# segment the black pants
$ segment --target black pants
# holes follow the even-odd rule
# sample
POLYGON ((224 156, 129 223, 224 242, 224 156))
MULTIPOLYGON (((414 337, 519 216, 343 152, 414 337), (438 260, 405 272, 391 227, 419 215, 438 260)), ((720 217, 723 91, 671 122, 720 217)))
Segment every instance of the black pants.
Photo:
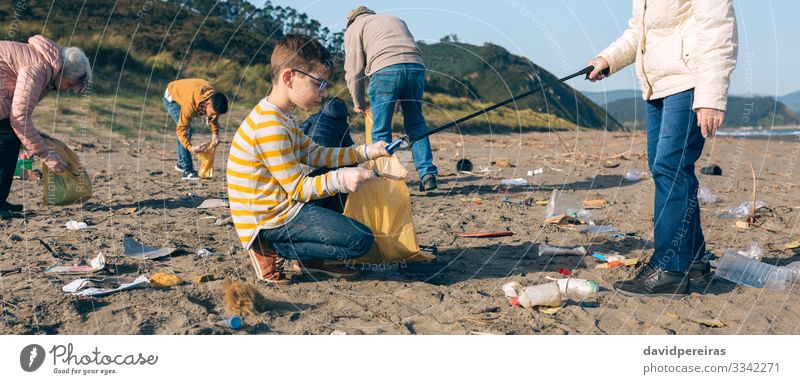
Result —
POLYGON ((0 122, 0 204, 5 203, 9 194, 15 171, 21 143, 12 128, 9 119, 2 119, 0 122))

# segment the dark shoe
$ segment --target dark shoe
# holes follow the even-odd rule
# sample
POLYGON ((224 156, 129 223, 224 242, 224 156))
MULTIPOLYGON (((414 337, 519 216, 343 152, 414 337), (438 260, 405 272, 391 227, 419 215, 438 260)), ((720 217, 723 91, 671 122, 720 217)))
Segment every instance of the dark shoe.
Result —
POLYGON ((184 171, 183 174, 182 179, 185 180, 200 180, 200 178, 197 172, 193 170, 191 171, 184 171))
POLYGON ((337 278, 350 278, 358 275, 358 270, 342 265, 325 265, 324 260, 311 260, 307 261, 304 261, 299 264, 303 272, 310 273, 320 273, 337 278))
POLYGON ((13 204, 7 202, 7 201, 2 203, 2 205, 0 205, 0 209, 15 212, 22 212, 23 210, 23 205, 21 204, 13 204))
POLYGON ((8 210, 6 209, 0 209, 0 219, 5 220, 10 220, 16 218, 22 218, 24 217, 22 213, 8 210))
POLYGON ((689 280, 686 273, 673 272, 665 271, 649 263, 641 267, 634 279, 625 281, 621 281, 614 284, 616 290, 626 296, 639 297, 663 297, 676 298, 683 297, 689 294, 689 280))
POLYGON ((713 275, 710 262, 704 259, 694 260, 690 265, 689 272, 689 278, 692 285, 698 285, 705 279, 713 275))
POLYGON ((436 180, 436 176, 433 174, 429 174, 422 177, 420 185, 420 191, 425 192, 423 191, 428 191, 433 190, 438 188, 438 185, 436 180))

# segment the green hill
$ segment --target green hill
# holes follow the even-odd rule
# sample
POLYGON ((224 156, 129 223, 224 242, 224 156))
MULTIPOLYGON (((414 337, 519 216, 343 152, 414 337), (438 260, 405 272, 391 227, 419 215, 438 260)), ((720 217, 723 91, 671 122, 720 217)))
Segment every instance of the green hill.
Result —
POLYGON ((780 97, 777 99, 785 104, 797 113, 800 114, 800 91, 795 91, 797 92, 790 93, 786 95, 780 97))
MULTIPOLYGON (((276 40, 290 32, 303 32, 317 37, 334 52, 342 52, 343 32, 332 32, 293 8, 274 5, 268 1, 259 8, 244 0, 217 1, 213 0, 146 0, 138 2, 110 2, 106 0, 62 1, 28 0, 24 2, 7 2, 0 6, 0 26, 12 40, 25 42, 32 35, 42 33, 64 46, 73 45, 81 47, 93 63, 96 78, 91 92, 96 96, 112 95, 132 100, 146 98, 148 104, 157 105, 166 84, 175 78, 206 77, 236 102, 247 104, 262 97, 269 91, 269 57, 276 40)), ((444 116, 459 116, 539 85, 554 80, 555 76, 522 57, 512 55, 502 47, 490 44, 480 47, 456 43, 421 45, 429 70, 426 99, 441 101, 440 111, 431 113, 432 125, 447 121, 444 116)), ((512 128, 547 128, 566 129, 578 126, 599 129, 619 130, 622 126, 606 114, 604 110, 567 85, 561 85, 519 103, 520 115, 536 118, 515 120, 508 112, 490 115, 496 117, 504 116, 497 126, 512 128)), ((340 60, 330 93, 349 99, 340 60)), ((479 128, 476 120, 472 128, 479 128)))
MULTIPOLYGON (((756 127, 767 127, 793 125, 800 125, 800 117, 786 105, 772 97, 751 97, 729 96, 724 125, 725 128, 756 127)), ((639 97, 621 99, 607 104, 607 112, 630 129, 645 129, 646 115, 646 103, 639 97)))

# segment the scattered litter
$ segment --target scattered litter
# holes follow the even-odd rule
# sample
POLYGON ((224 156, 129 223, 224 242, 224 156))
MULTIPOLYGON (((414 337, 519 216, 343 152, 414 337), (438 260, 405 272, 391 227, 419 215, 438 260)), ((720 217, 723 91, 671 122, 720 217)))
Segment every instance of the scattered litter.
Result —
POLYGON ((543 168, 539 168, 534 170, 530 170, 527 172, 527 176, 541 175, 544 171, 543 168))
POLYGON ((491 238, 500 237, 513 236, 515 233, 508 231, 500 231, 496 232, 488 231, 476 231, 474 232, 456 232, 452 233, 457 237, 466 238, 491 238))
POLYGON ((543 243, 539 244, 538 253, 540 257, 545 256, 585 256, 587 252, 585 248, 582 246, 571 248, 564 248, 543 243))
POLYGON ((132 214, 136 212, 138 208, 136 207, 130 207, 126 208, 122 208, 118 210, 117 211, 118 214, 127 215, 132 214))
POLYGON ((184 281, 179 277, 177 275, 159 272, 155 274, 150 278, 150 282, 153 287, 158 288, 166 288, 174 286, 181 284, 184 281))
MULTIPOLYGON (((742 203, 736 207, 731 207, 723 210, 719 217, 719 218, 724 219, 731 219, 735 218, 742 219, 749 217, 751 213, 752 209, 752 201, 747 201, 742 203)), ((756 211, 762 208, 767 207, 767 203, 761 200, 757 200, 755 204, 755 209, 756 211)))
POLYGON ((207 249, 203 248, 197 251, 196 254, 201 257, 207 257, 212 255, 213 253, 207 249))
POLYGON ((204 275, 196 276, 192 279, 192 282, 196 284, 213 281, 216 280, 213 274, 208 274, 204 275))
POLYGON ((784 245, 784 249, 795 249, 800 248, 800 240, 795 240, 784 245))
POLYGON ((549 218, 563 216, 577 217, 578 212, 583 211, 583 205, 580 199, 569 193, 558 190, 553 190, 546 209, 545 212, 545 218, 549 218))
POLYGON ((603 263, 596 265, 595 269, 605 269, 623 266, 629 267, 638 264, 638 258, 627 258, 623 256, 617 254, 606 256, 599 253, 593 253, 592 256, 596 259, 603 262, 603 263))
POLYGON ((536 200, 535 203, 536 205, 547 206, 549 203, 549 201, 547 200, 536 200))
POLYGON ((762 262, 749 258, 742 251, 726 250, 715 272, 715 276, 739 284, 745 285, 756 288, 765 288, 769 290, 780 291, 786 289, 786 283, 790 276, 790 271, 784 268, 762 262))
POLYGON ((607 235, 613 237, 618 236, 615 238, 624 237, 635 233, 626 233, 621 231, 616 228, 611 226, 601 225, 574 225, 573 228, 583 233, 592 234, 602 234, 607 235))
POLYGON ((511 179, 505 179, 501 180, 500 185, 505 186, 526 186, 528 185, 528 181, 526 179, 522 178, 515 178, 511 179))
POLYGON ((54 266, 46 269, 43 273, 53 273, 66 275, 75 274, 89 274, 98 272, 104 270, 106 265, 105 257, 101 251, 95 258, 91 259, 88 265, 70 266, 54 266))
POLYGON ((162 248, 158 249, 153 247, 146 246, 129 237, 124 237, 123 240, 124 256, 147 260, 157 259, 168 256, 178 250, 176 248, 162 248))
POLYGON ((460 159, 462 160, 458 160, 456 164, 456 168, 457 172, 472 172, 473 168, 473 166, 472 162, 468 159, 460 159))
POLYGON ((0 277, 6 276, 18 273, 21 273, 22 269, 22 268, 17 267, 19 268, 16 268, 0 270, 0 277))
POLYGON ((331 332, 330 335, 349 335, 346 332, 338 330, 335 330, 331 332))
MULTIPOLYGON (((701 319, 685 318, 685 320, 709 327, 716 328, 724 327, 725 325, 724 323, 718 320, 714 319, 701 319)), ((681 316, 674 312, 666 312, 665 315, 671 318, 676 319, 682 319, 681 316)))
POLYGON ((738 251, 738 253, 746 257, 754 260, 761 261, 763 255, 763 251, 756 241, 751 241, 751 247, 746 251, 738 251))
POLYGON ((562 300, 570 299, 578 301, 590 300, 595 298, 599 289, 599 285, 595 282, 582 279, 569 278, 551 279, 556 281, 523 288, 518 282, 514 281, 506 283, 502 287, 504 293, 507 299, 512 306, 520 306, 527 309, 534 307, 560 307, 562 300))
POLYGON ((149 280, 146 276, 142 275, 134 280, 127 278, 112 277, 99 279, 87 278, 77 279, 66 285, 62 289, 65 293, 70 293, 76 296, 103 296, 122 291, 140 288, 144 288, 149 286, 149 280))
POLYGON ((221 226, 225 225, 233 223, 232 222, 232 217, 229 215, 224 215, 216 220, 214 223, 215 226, 221 226))
POLYGON ((625 172, 623 176, 623 179, 627 181, 637 181, 641 180, 643 176, 643 172, 641 170, 635 169, 630 169, 625 172))
POLYGON ((460 201, 466 204, 470 204, 471 203, 476 205, 480 205, 481 203, 481 198, 479 197, 462 197, 464 198, 460 198, 460 201))
POLYGON ((608 203, 609 202, 604 199, 589 199, 583 201, 583 205, 585 209, 599 209, 605 207, 608 203))
POLYGON ((242 319, 238 316, 225 316, 213 321, 215 325, 232 329, 239 329, 242 325, 242 319))
POLYGON ((559 274, 563 275, 564 276, 571 276, 572 274, 572 270, 568 269, 569 268, 565 268, 561 267, 563 268, 559 268, 559 274))
POLYGON ((722 169, 718 164, 714 164, 706 167, 702 167, 700 172, 701 174, 710 175, 722 175, 722 169))
POLYGON ((228 207, 229 205, 228 201, 224 199, 207 199, 202 202, 197 208, 200 209, 215 208, 224 207, 228 207))
POLYGON ((800 261, 796 261, 785 266, 785 268, 789 276, 788 281, 792 283, 800 283, 800 261))
POLYGON ((606 168, 615 168, 619 166, 621 162, 607 161, 602 165, 606 168))
POLYGON ((526 198, 521 200, 513 199, 507 197, 503 197, 498 203, 498 206, 502 205, 521 206, 526 206, 524 207, 530 206, 534 203, 532 198, 526 198))
POLYGON ((712 204, 718 201, 718 197, 712 193, 710 189, 706 187, 701 187, 698 191, 698 197, 701 202, 705 204, 712 204))
POLYGON ((737 220, 734 226, 737 228, 742 229, 746 229, 750 228, 750 223, 743 221, 737 220))
POLYGON ((497 159, 496 161, 491 164, 495 165, 501 168, 512 168, 516 167, 516 166, 505 159, 497 159))
POLYGON ((65 225, 67 229, 72 230, 74 231, 88 228, 88 225, 84 222, 80 222, 73 220, 69 220, 65 225))

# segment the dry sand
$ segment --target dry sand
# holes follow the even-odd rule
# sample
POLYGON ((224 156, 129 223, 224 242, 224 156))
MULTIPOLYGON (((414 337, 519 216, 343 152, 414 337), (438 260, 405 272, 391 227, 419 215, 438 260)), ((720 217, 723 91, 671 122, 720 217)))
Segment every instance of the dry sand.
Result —
MULTIPOLYGON (((0 222, 0 269, 22 267, 22 272, 0 278, 0 334, 204 334, 232 332, 209 324, 208 316, 223 313, 222 281, 182 285, 167 289, 145 288, 94 299, 71 297, 60 290, 72 277, 44 275, 43 269, 105 253, 117 274, 132 277, 170 271, 187 280, 206 273, 253 283, 269 301, 269 311, 247 319, 239 334, 327 334, 335 330, 358 334, 795 334, 800 332, 799 286, 775 293, 716 280, 706 287, 695 287, 691 295, 679 300, 627 298, 613 291, 612 284, 634 272, 627 268, 598 270, 592 257, 537 257, 537 246, 545 241, 558 245, 587 246, 593 251, 645 258, 651 253, 653 184, 651 179, 627 183, 620 178, 626 168, 646 169, 645 135, 587 131, 561 134, 571 153, 566 153, 553 133, 462 135, 443 133, 433 138, 435 163, 440 167, 440 189, 430 193, 412 192, 413 216, 421 245, 436 245, 440 262, 447 267, 428 279, 406 273, 395 265, 381 265, 352 281, 295 276, 296 285, 278 288, 258 282, 231 226, 214 226, 215 218, 226 215, 226 208, 196 209, 205 198, 225 198, 224 167, 227 151, 219 151, 213 181, 183 182, 172 168, 176 160, 174 137, 167 135, 125 140, 110 134, 81 135, 55 132, 81 155, 91 174, 96 194, 86 204, 63 207, 42 206, 42 181, 14 181, 10 201, 26 204, 27 218, 0 222), (604 198, 611 203, 599 212, 603 223, 639 234, 618 241, 543 225, 544 206, 512 207, 497 204, 502 198, 546 200, 554 188, 562 188, 584 198, 604 198), (515 280, 527 285, 543 282, 563 267, 573 269, 575 276, 599 282, 603 290, 596 301, 581 303, 567 301, 560 312, 550 315, 509 306, 500 288, 504 282, 515 280), (150 246, 180 247, 182 251, 163 260, 143 261, 122 257, 122 238, 127 234, 150 246), (465 156, 484 168, 499 157, 517 165, 490 176, 454 174, 455 159, 465 156), (514 231, 515 236, 493 239, 460 239, 451 233, 464 230, 514 231), (500 178, 522 177, 531 181, 531 187, 498 188, 500 178), (631 150, 631 155, 616 168, 602 167, 605 157, 631 150), (86 221, 89 229, 69 232, 63 225, 69 220, 86 221), (720 319, 726 326, 711 329, 689 319, 720 319), (67 260, 57 260, 38 240, 42 240, 67 260), (459 201, 463 197, 481 197, 481 205, 459 201), (526 172, 543 166, 544 174, 528 177, 526 172), (214 252, 204 258, 195 254, 202 247, 214 252)), ((782 249, 785 243, 798 237, 800 143, 720 138, 708 143, 699 164, 720 163, 725 173, 721 176, 699 175, 700 181, 723 200, 702 206, 702 219, 709 249, 720 255, 726 247, 745 249, 754 239, 764 248, 766 261, 784 264, 800 259, 800 255, 782 249), (758 196, 773 208, 759 219, 762 228, 736 229, 733 221, 716 218, 719 209, 750 199, 752 191, 750 160, 758 176, 758 196)), ((226 146, 233 132, 230 128, 223 136, 226 146)), ((410 170, 409 155, 402 155, 410 170)))

